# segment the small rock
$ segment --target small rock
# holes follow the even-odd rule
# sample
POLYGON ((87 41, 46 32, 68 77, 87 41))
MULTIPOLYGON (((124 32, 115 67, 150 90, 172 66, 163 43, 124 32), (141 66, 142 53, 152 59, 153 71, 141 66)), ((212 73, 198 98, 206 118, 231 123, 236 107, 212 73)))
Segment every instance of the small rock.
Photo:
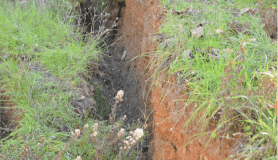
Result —
POLYGON ((204 36, 204 31, 203 27, 197 27, 197 28, 190 30, 192 36, 193 36, 198 39, 199 38, 204 36))
POLYGON ((205 20, 204 20, 201 22, 200 23, 198 26, 198 27, 203 26, 208 22, 205 20))
POLYGON ((195 58, 193 54, 191 53, 191 49, 186 49, 183 53, 185 62, 188 57, 193 58, 195 58))
POLYGON ((196 10, 190 9, 188 12, 188 14, 190 14, 194 16, 197 15, 201 14, 202 13, 198 10, 196 10))
POLYGON ((218 57, 219 54, 217 49, 212 47, 210 51, 213 56, 214 57, 218 57))
POLYGON ((124 61, 125 57, 126 57, 127 51, 125 50, 122 55, 121 60, 122 61, 124 61))

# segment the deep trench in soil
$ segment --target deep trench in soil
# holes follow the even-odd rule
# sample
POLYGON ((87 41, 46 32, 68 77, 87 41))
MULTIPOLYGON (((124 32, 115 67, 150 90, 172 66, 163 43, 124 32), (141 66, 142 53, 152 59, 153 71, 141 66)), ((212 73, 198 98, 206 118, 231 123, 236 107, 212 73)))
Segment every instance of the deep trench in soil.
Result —
MULTIPOLYGON (((113 31, 108 34, 105 40, 107 49, 103 55, 103 61, 100 61, 98 65, 98 69, 96 72, 92 72, 91 77, 89 83, 99 87, 106 100, 101 100, 95 99, 99 105, 98 104, 99 110, 105 110, 107 102, 110 107, 109 112, 110 114, 112 107, 115 102, 114 98, 119 90, 123 90, 124 92, 123 101, 118 104, 116 111, 116 120, 126 115, 125 125, 134 127, 134 124, 141 124, 145 122, 145 119, 143 118, 144 110, 144 103, 142 98, 140 98, 142 95, 142 87, 138 79, 134 78, 130 72, 129 67, 124 67, 125 63, 129 62, 125 59, 126 49, 124 45, 113 44, 119 39, 115 38, 122 36, 117 33, 118 26, 113 31)), ((150 135, 145 142, 141 147, 143 154, 146 159, 151 159, 148 152, 150 140, 151 142, 152 138, 150 135)), ((113 14, 121 20, 121 11, 123 7, 126 7, 125 2, 118 2, 118 6, 115 7, 114 8, 118 7, 118 12, 113 14)), ((102 119, 106 120, 110 119, 108 115, 102 116, 102 119)))
MULTIPOLYGON (((122 55, 125 50, 124 46, 118 46, 110 45, 116 40, 114 35, 118 33, 115 29, 111 35, 107 36, 107 42, 108 50, 104 53, 103 57, 103 61, 100 62, 98 66, 98 71, 91 74, 91 78, 90 83, 95 84, 103 91, 103 94, 106 98, 111 107, 114 103, 114 98, 119 90, 123 90, 124 94, 123 101, 118 104, 116 112, 116 117, 122 117, 125 115, 127 116, 127 120, 131 125, 135 119, 136 122, 140 118, 139 101, 138 96, 140 89, 139 81, 133 78, 129 72, 130 71, 123 68, 123 64, 126 61, 121 59, 122 57, 116 55, 122 55)), ((120 5, 124 7, 124 4, 120 5)))

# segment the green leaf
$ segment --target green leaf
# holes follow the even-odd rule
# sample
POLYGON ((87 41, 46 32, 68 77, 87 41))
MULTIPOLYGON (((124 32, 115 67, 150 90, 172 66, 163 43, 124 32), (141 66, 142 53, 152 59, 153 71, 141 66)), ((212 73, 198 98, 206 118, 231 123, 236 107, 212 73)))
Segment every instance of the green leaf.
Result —
POLYGON ((216 132, 212 132, 211 135, 211 137, 216 138, 217 136, 216 132))
POLYGON ((226 137, 226 139, 229 139, 229 134, 227 134, 226 137))
POLYGON ((79 2, 77 2, 74 4, 74 8, 78 6, 79 4, 79 2))

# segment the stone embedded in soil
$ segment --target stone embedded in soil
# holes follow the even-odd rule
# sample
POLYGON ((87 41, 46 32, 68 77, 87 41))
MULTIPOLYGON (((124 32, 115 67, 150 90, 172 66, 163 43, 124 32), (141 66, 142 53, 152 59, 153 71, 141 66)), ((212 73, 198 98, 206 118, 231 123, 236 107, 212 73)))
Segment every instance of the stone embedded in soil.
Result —
POLYGON ((201 11, 197 9, 198 10, 191 9, 190 10, 189 9, 187 13, 194 16, 197 15, 201 14, 201 11))
POLYGON ((197 27, 197 28, 190 30, 192 36, 193 36, 197 39, 204 36, 204 31, 203 27, 197 27))
POLYGON ((122 61, 124 61, 127 53, 127 51, 125 50, 122 55, 121 60, 122 61))
POLYGON ((74 112, 83 116, 85 116, 89 113, 92 114, 96 113, 97 108, 97 104, 95 100, 93 99, 94 91, 94 87, 88 84, 86 83, 88 82, 83 81, 78 85, 79 89, 79 93, 78 91, 75 95, 77 98, 71 102, 71 104, 74 108, 74 112))
POLYGON ((188 49, 183 52, 184 58, 185 63, 188 57, 193 58, 194 58, 194 56, 191 52, 191 49, 188 49))
POLYGON ((198 27, 202 26, 203 27, 207 22, 208 21, 204 20, 200 22, 198 26, 198 27))

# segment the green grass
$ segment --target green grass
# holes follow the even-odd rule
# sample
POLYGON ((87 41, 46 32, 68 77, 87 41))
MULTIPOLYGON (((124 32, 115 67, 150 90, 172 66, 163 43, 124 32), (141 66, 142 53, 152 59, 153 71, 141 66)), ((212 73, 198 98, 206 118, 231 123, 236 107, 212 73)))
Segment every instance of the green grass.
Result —
MULTIPOLYGON (((239 17, 233 17, 231 11, 236 8, 240 10, 247 7, 257 8, 257 1, 237 1, 233 4, 223 0, 198 2, 177 1, 179 5, 173 4, 169 4, 170 0, 161 0, 163 6, 167 6, 168 12, 166 20, 159 32, 171 37, 168 41, 168 48, 161 43, 155 57, 149 65, 152 67, 156 64, 160 66, 156 70, 155 76, 164 70, 168 70, 168 78, 177 73, 181 73, 180 80, 186 80, 186 86, 189 90, 187 103, 198 105, 185 125, 189 125, 191 121, 198 121, 202 124, 201 128, 202 135, 210 134, 212 139, 218 136, 231 137, 234 132, 245 132, 248 142, 238 156, 245 156, 252 159, 259 157, 264 159, 269 158, 275 158, 277 153, 277 117, 272 106, 275 102, 277 85, 276 81, 277 77, 276 71, 277 61, 277 48, 276 44, 271 42, 258 15, 251 15, 245 14, 239 17), (234 34, 228 25, 234 19, 238 20, 242 24, 246 23, 250 24, 250 34, 246 35, 242 33, 234 34), (189 31, 199 24, 203 19, 208 22, 203 26, 205 33, 204 37, 197 39, 191 36, 189 31), (196 51, 209 47, 213 47, 217 49, 219 53, 219 58, 206 58, 196 51), (187 15, 184 17, 170 13, 173 8, 177 11, 183 11, 187 8, 202 11, 199 15, 187 15), (207 125, 212 124, 211 120, 216 116, 221 117, 214 123, 215 129, 208 132, 205 130, 207 125), (195 58, 184 57, 183 50, 190 49, 195 58), (163 67, 160 62, 166 62, 170 57, 171 63, 163 67), (238 131, 235 126, 249 126, 238 131), (224 34, 216 34, 216 29, 222 30, 224 34), (241 45, 245 42, 246 44, 242 53, 241 49, 241 45), (232 51, 228 53, 223 51, 228 48, 232 51), (254 148, 260 148, 263 152, 261 153, 254 148), (250 118, 252 114, 257 118, 250 118), (222 133, 221 130, 228 130, 222 133), (257 39, 254 41, 249 39, 257 39), (222 115, 218 114, 221 111, 222 115)), ((276 1, 272 1, 269 7, 275 6, 276 1)))
MULTIPOLYGON (((88 136, 93 132, 93 126, 97 121, 79 116, 73 112, 73 108, 70 104, 74 97, 74 87, 82 80, 81 75, 87 75, 89 63, 93 61, 99 61, 101 50, 97 48, 98 40, 87 40, 85 44, 82 40, 83 36, 73 22, 76 17, 69 11, 70 7, 68 2, 60 1, 51 1, 45 6, 41 8, 31 1, 27 3, 13 2, 6 0, 0 4, 0 55, 2 59, 0 62, 0 81, 1 89, 6 89, 4 95, 9 96, 16 105, 12 107, 16 109, 14 116, 20 115, 20 118, 14 119, 12 123, 18 124, 16 128, 12 128, 12 133, 7 137, 1 140, 0 147, 0 159, 19 159, 23 158, 36 159, 54 159, 65 148, 62 159, 75 159, 78 155, 85 159, 109 159, 116 156, 119 152, 119 148, 110 145, 108 139, 109 136, 115 139, 115 134, 121 126, 123 122, 118 122, 113 125, 109 125, 104 122, 99 122, 98 135, 93 144, 88 136), (28 69, 29 63, 34 65, 39 63, 57 81, 44 81, 51 78, 42 72, 28 69), (71 141, 71 132, 80 127, 82 135, 76 138, 71 141), (61 126, 66 126, 70 132, 61 132, 61 126), (65 84, 70 85, 73 90, 67 90, 64 86, 65 84), (86 130, 82 129, 86 123, 90 127, 86 130)), ((122 158, 129 158, 133 159, 137 154, 130 149, 123 153, 122 158)), ((97 87, 98 95, 103 100, 102 94, 97 87)))
POLYGON ((94 88, 94 95, 93 97, 94 99, 97 103, 99 109, 97 113, 100 117, 108 119, 109 117, 110 111, 111 113, 110 109, 110 106, 108 100, 107 102, 107 98, 103 95, 103 92, 101 88, 95 84, 93 84, 94 88))

